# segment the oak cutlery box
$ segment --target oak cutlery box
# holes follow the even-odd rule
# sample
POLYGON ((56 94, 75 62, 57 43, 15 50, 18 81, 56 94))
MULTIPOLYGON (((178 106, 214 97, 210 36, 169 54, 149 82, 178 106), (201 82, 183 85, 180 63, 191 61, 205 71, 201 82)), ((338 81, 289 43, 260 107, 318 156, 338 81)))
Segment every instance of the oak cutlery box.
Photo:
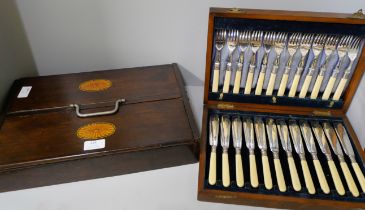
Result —
POLYGON ((346 115, 348 109, 365 69, 365 53, 363 49, 365 30, 365 20, 360 12, 353 14, 345 14, 243 9, 211 8, 209 14, 203 113, 198 190, 198 200, 204 201, 288 209, 365 208, 364 184, 358 179, 353 164, 358 163, 360 174, 365 172, 364 164, 365 156, 358 139, 346 115), (299 124, 304 121, 312 123, 309 131, 313 137, 317 157, 313 158, 304 141, 304 135, 299 132, 304 150, 303 156, 299 156, 291 142, 293 160, 299 179, 300 189, 294 189, 289 158, 280 140, 278 154, 285 183, 285 190, 279 190, 275 159, 266 132, 267 146, 266 153, 273 186, 267 187, 263 169, 263 156, 258 144, 258 133, 254 132, 255 147, 253 153, 248 150, 245 130, 242 130, 242 147, 238 150, 242 158, 243 184, 238 184, 236 150, 232 136, 233 126, 229 140, 228 157, 228 185, 226 180, 222 143, 222 128, 223 116, 231 120, 237 118, 243 120, 260 118, 267 124, 267 119, 282 120, 288 124, 293 121, 299 124), (328 141, 332 134, 327 133, 327 124, 331 126, 342 125, 348 135, 349 145, 355 150, 352 160, 343 149, 345 147, 337 139, 337 147, 344 153, 342 160, 328 143, 329 152, 324 155, 318 142, 319 137, 328 141), (220 122, 218 144, 214 150, 210 142, 212 116, 219 116, 220 122), (301 163, 304 155, 308 166, 315 192, 309 193, 307 182, 301 163), (255 155, 258 181, 258 186, 252 186, 250 154, 255 155), (316 158, 321 165, 328 190, 321 185, 314 164, 316 158), (338 171, 338 179, 333 178, 330 163, 329 155, 338 171), (216 174, 211 183, 210 165, 215 160, 216 174), (318 136, 315 128, 323 129, 322 136, 318 136), (340 181, 343 185, 343 192, 337 188, 340 181), (211 152, 216 153, 216 159, 211 159, 211 152), (352 175, 354 182, 353 186, 349 181, 352 175), (322 126, 314 127, 315 122, 322 126), (273 83, 269 81, 274 74, 273 83), (280 94, 282 82, 284 89, 280 94), (348 172, 345 168, 346 163, 349 168, 348 172), (283 79, 286 73, 288 78, 283 79))
POLYGON ((181 74, 176 64, 70 74, 19 79, 15 81, 8 98, 8 104, 7 111, 0 130, 0 192, 57 184, 118 175, 192 163, 197 162, 198 134, 181 74))

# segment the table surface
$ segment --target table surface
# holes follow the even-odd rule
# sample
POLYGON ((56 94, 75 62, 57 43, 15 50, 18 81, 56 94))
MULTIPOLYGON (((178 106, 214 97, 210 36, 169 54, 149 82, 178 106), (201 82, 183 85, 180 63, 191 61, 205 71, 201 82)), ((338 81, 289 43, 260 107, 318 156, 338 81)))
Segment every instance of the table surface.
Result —
MULTIPOLYGON (((162 169, 125 175, 70 183, 10 192, 0 194, 0 202, 1 209, 12 210, 19 210, 23 209, 32 210, 40 209, 55 210, 67 209, 71 210, 89 209, 87 210, 100 209, 106 210, 113 209, 137 210, 135 209, 161 210, 182 209, 186 210, 201 209, 225 209, 229 210, 238 209, 264 209, 255 207, 203 202, 197 200, 198 163, 182 166, 162 169)), ((187 87, 193 111, 199 127, 201 127, 203 96, 203 86, 189 86, 187 87)))

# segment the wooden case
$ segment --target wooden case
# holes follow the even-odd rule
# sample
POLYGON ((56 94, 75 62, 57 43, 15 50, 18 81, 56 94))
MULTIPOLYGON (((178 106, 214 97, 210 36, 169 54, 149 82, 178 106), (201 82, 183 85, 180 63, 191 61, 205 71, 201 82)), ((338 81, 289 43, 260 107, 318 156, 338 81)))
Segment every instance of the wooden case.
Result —
POLYGON ((197 161, 198 134, 185 89, 182 77, 176 64, 156 66, 61 75, 26 78, 15 81, 10 93, 6 115, 0 130, 0 192, 56 184, 123 174, 193 163, 197 161), (77 117, 75 104, 79 105, 81 114, 108 111, 115 108, 115 104, 118 99, 126 99, 123 103, 117 104, 115 113, 111 114, 89 117, 77 117), (18 98, 22 87, 32 87, 27 97, 18 98), (105 139, 105 145, 94 144, 96 139, 105 139))
MULTIPOLYGON (((350 14, 308 12, 266 10, 218 8, 211 8, 209 14, 204 95, 204 105, 202 125, 198 190, 198 200, 205 201, 277 208, 302 209, 310 208, 319 209, 327 208, 332 209, 337 208, 341 209, 348 208, 365 208, 365 194, 361 192, 360 184, 356 182, 361 195, 355 199, 351 199, 347 191, 345 198, 336 195, 332 189, 334 184, 329 182, 331 189, 330 195, 322 197, 310 195, 303 190, 296 194, 289 188, 287 193, 279 193, 275 181, 275 173, 273 167, 273 162, 270 162, 274 187, 272 191, 265 190, 261 184, 257 189, 250 188, 249 184, 248 161, 244 154, 249 152, 242 142, 242 154, 245 179, 245 184, 243 188, 239 188, 234 182, 235 178, 234 171, 230 173, 232 189, 223 187, 220 178, 220 167, 217 166, 217 183, 214 187, 208 184, 208 169, 210 149, 209 140, 209 115, 213 113, 246 116, 267 116, 289 118, 303 118, 307 119, 340 121, 344 124, 350 136, 356 155, 357 159, 364 173, 364 164, 365 156, 358 139, 346 115, 348 109, 365 69, 365 52, 364 48, 359 55, 357 66, 346 90, 340 101, 324 100, 293 99, 285 97, 243 95, 235 96, 232 92, 226 93, 216 93, 211 91, 212 81, 212 72, 214 67, 215 37, 215 31, 220 28, 235 29, 263 30, 266 26, 272 30, 299 32, 303 29, 315 34, 316 30, 324 30, 334 27, 329 33, 352 34, 364 37, 365 33, 365 20, 356 18, 350 14), (309 29, 300 28, 314 26, 309 29)), ((229 156, 230 166, 234 168, 234 148, 230 148, 233 152, 233 156, 229 156)), ((220 144, 217 146, 217 164, 221 161, 219 158, 220 144)), ((288 173, 287 165, 281 161, 284 173, 288 173)), ((300 175, 300 159, 296 158, 296 163, 300 175)), ((257 158, 261 154, 256 144, 255 153, 257 158)), ((259 182, 263 184, 263 174, 259 175, 259 182)), ((301 183, 305 186, 303 176, 299 176, 301 183)), ((260 161, 258 158, 257 163, 258 172, 260 167, 260 161)), ((268 147, 268 155, 272 160, 272 155, 268 147)), ((340 172, 339 161, 335 163, 340 172)), ((321 161, 325 161, 324 157, 318 157, 321 161)), ((327 177, 329 172, 327 167, 325 173, 327 177)), ((345 186, 343 174, 341 174, 341 178, 345 186)), ((317 144, 318 155, 321 153, 317 144)), ((314 170, 312 164, 309 169, 314 170)), ((332 155, 336 160, 333 150, 332 155)), ((317 180, 314 185, 319 185, 317 180)), ((293 156, 296 155, 293 148, 293 156)), ((280 153, 280 158, 284 155, 280 153)), ((350 163, 347 158, 346 163, 350 163)), ((232 147, 232 140, 230 146, 232 147)))

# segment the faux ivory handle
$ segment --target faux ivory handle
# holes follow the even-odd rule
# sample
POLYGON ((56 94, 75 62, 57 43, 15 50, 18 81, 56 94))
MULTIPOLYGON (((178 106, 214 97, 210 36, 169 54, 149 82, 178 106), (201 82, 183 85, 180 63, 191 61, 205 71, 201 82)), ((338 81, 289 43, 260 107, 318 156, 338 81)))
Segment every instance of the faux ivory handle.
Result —
POLYGON ((322 191, 326 194, 330 193, 330 190, 326 179, 321 165, 318 159, 317 159, 313 160, 313 161, 315 168, 318 179, 321 187, 322 191))
POLYGON ((216 183, 216 152, 211 152, 210 156, 209 173, 208 177, 208 181, 210 185, 215 185, 216 183))
POLYGON ((279 96, 283 96, 287 85, 289 74, 284 74, 281 81, 279 88, 278 93, 277 95, 279 96))
POLYGON ((276 175, 277 180, 279 189, 281 192, 285 192, 286 191, 286 187, 285 180, 283 174, 282 167, 280 161, 280 159, 276 158, 275 160, 274 158, 274 163, 275 167, 276 175))
POLYGON ((243 172, 242 159, 241 154, 237 154, 235 155, 236 165, 236 182, 238 187, 243 187, 244 185, 244 176, 243 172))
POLYGON ((301 164, 304 177, 306 186, 308 190, 309 194, 315 194, 315 189, 314 185, 308 165, 306 160, 301 160, 301 164))
POLYGON ((357 188, 353 178, 346 162, 345 161, 341 161, 343 162, 340 162, 341 167, 344 175, 345 175, 345 179, 347 184, 350 191, 354 197, 358 197, 359 196, 359 192, 357 188))
POLYGON ((249 156, 250 166, 250 178, 251 186, 255 188, 259 187, 258 186, 258 179, 256 163, 255 155, 254 154, 250 154, 249 156))
POLYGON ((246 83, 245 87, 244 94, 250 94, 251 92, 252 85, 254 73, 252 72, 248 72, 246 83))
POLYGON ((300 76, 299 74, 295 74, 290 90, 288 96, 290 97, 294 97, 296 93, 299 82, 300 76))
POLYGON ((266 189, 270 190, 273 187, 271 173, 270 168, 268 160, 268 156, 267 155, 263 155, 265 156, 262 156, 262 161, 264 177, 264 182, 266 189))
POLYGON ((219 69, 215 69, 213 72, 213 81, 212 88, 212 92, 218 92, 219 75, 219 69))
POLYGON ((224 81, 223 89, 223 93, 228 93, 229 91, 230 81, 231 75, 231 71, 226 71, 224 81))
POLYGON ((316 78, 315 84, 311 93, 310 99, 316 99, 318 95, 320 89, 324 76, 322 75, 318 75, 317 80, 316 78))
POLYGON ((328 100, 333 88, 334 84, 336 80, 336 77, 330 77, 330 78, 327 85, 325 90, 322 96, 323 101, 324 100, 328 100))
MULTIPOLYGON (((260 95, 262 94, 262 90, 265 76, 265 72, 260 72, 256 87, 255 91, 255 95, 260 95)), ((263 66, 263 68, 267 68, 265 67, 263 66)))
POLYGON ((266 91, 266 95, 272 95, 274 87, 275 87, 275 82, 277 73, 276 75, 276 73, 272 73, 271 72, 269 81, 268 86, 266 91))
POLYGON ((222 155, 222 172, 223 186, 225 187, 229 187, 230 183, 230 175, 229 168, 228 153, 226 152, 225 151, 222 155))
POLYGON ((339 100, 344 90, 345 86, 347 82, 347 79, 346 78, 342 78, 340 81, 336 90, 333 97, 333 100, 339 100))
POLYGON ((309 88, 310 83, 312 79, 312 75, 307 75, 304 82, 299 95, 299 98, 305 98, 306 95, 309 88))
POLYGON ((334 160, 328 160, 328 163, 332 177, 333 181, 335 185, 336 190, 340 196, 344 195, 345 193, 344 187, 340 178, 336 167, 333 161, 334 160))
POLYGON ((234 84, 233 92, 234 94, 238 94, 239 92, 241 80, 242 71, 236 71, 235 79, 234 84))
POLYGON ((363 192, 365 192, 365 178, 358 164, 359 163, 354 162, 356 163, 352 163, 352 166, 354 170, 356 175, 361 187, 363 192))
POLYGON ((288 161, 289 165, 290 173, 293 187, 295 191, 299 191, 301 190, 301 186, 299 178, 295 164, 293 157, 288 157, 288 161))

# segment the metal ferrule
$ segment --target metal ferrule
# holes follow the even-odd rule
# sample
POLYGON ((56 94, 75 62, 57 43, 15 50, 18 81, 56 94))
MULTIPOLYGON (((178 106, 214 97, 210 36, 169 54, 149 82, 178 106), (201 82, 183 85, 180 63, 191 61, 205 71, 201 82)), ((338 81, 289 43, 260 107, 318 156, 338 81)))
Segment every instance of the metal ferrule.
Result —
POLYGON ((287 157, 292 157, 292 152, 287 151, 287 153, 286 151, 287 157))
POLYGON ((228 148, 224 147, 223 148, 223 153, 227 153, 228 152, 228 148))
POLYGON ((216 146, 212 146, 211 148, 211 152, 216 152, 216 146))
POLYGON ((276 56, 274 63, 274 65, 277 65, 278 66, 280 62, 280 55, 276 56))
POLYGON ((284 74, 289 74, 291 69, 290 66, 286 66, 285 69, 284 74))
POLYGON ((314 58, 313 62, 311 64, 310 68, 315 69, 317 66, 318 61, 318 57, 316 58, 314 58))
POLYGON ((267 156, 267 150, 263 150, 265 149, 261 150, 261 155, 263 156, 267 156))
POLYGON ((230 62, 228 62, 227 65, 226 71, 231 71, 232 67, 231 69, 232 66, 232 63, 230 62))
POLYGON ((354 156, 349 156, 349 157, 351 161, 351 163, 357 163, 357 162, 354 156))
POLYGON ((236 154, 240 154, 241 152, 241 148, 235 148, 236 154))
POLYGON ((309 70, 307 75, 309 76, 313 76, 315 69, 311 67, 309 70))
POLYGON ((215 70, 219 70, 220 68, 220 62, 218 61, 216 62, 215 63, 214 68, 215 70))
POLYGON ((304 153, 300 153, 302 154, 299 154, 300 159, 302 160, 306 160, 305 154, 304 153))
POLYGON ((325 154, 326 157, 328 161, 332 160, 332 157, 330 153, 329 154, 325 154))
POLYGON ((338 155, 338 158, 340 162, 345 162, 344 156, 342 155, 338 155))
POLYGON ((263 61, 263 65, 267 65, 268 61, 268 53, 265 53, 264 56, 263 61))
POLYGON ((274 152, 273 155, 274 160, 275 159, 279 159, 279 153, 278 152, 274 152))
POLYGON ((244 60, 244 52, 243 50, 240 54, 240 55, 238 63, 243 64, 244 60))
POLYGON ((337 77, 339 73, 339 68, 335 68, 332 73, 331 77, 337 77))
POLYGON ((250 64, 255 66, 256 64, 256 53, 253 53, 250 61, 250 64))
POLYGON ((253 149, 251 150, 249 150, 249 155, 255 155, 255 153, 253 149))
POLYGON ((312 159, 314 160, 318 160, 317 154, 316 153, 312 153, 312 159))

